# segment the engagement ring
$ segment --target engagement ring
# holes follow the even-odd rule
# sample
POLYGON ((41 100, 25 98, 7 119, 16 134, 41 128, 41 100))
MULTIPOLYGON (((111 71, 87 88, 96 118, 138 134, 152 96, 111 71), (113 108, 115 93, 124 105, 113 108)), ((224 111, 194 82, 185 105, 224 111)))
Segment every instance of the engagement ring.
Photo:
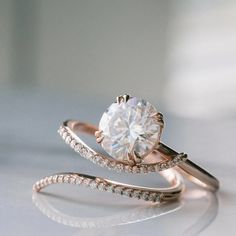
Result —
POLYGON ((183 188, 182 178, 172 167, 176 167, 192 181, 215 192, 219 187, 219 181, 206 171, 187 159, 187 155, 183 153, 179 153, 173 150, 161 142, 160 140, 164 125, 163 115, 151 104, 145 100, 127 95, 117 97, 115 102, 110 105, 104 113, 101 118, 98 128, 90 124, 74 120, 69 120, 65 121, 58 131, 61 136, 74 150, 87 159, 103 167, 120 172, 139 173, 160 172, 172 186, 168 188, 150 188, 139 186, 125 184, 102 178, 76 173, 62 173, 49 176, 37 182, 34 186, 34 191, 39 191, 47 185, 57 183, 72 183, 85 185, 94 188, 144 200, 158 202, 171 200, 177 198, 180 194, 183 188), (99 143, 107 154, 107 156, 94 150, 83 141, 80 136, 81 132, 95 136, 97 143, 99 143))

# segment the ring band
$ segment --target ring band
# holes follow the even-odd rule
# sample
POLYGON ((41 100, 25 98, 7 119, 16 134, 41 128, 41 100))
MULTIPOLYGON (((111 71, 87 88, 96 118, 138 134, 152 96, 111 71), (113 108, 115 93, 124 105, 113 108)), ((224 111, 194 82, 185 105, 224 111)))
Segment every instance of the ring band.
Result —
MULTIPOLYGON (((82 156, 100 166, 110 168, 108 169, 114 170, 118 172, 122 172, 122 171, 130 173, 142 173, 155 172, 165 170, 175 166, 186 161, 187 155, 182 153, 178 154, 172 155, 170 160, 164 160, 157 163, 142 164, 142 165, 139 164, 135 165, 135 164, 131 165, 118 160, 116 160, 110 157, 97 152, 83 142, 83 141, 80 137, 81 132, 94 136, 94 134, 97 130, 97 128, 90 124, 78 121, 72 120, 68 120, 63 123, 63 125, 59 128, 58 132, 62 138, 68 145, 82 156)), ((160 157, 159 153, 154 150, 150 155, 154 157, 160 157)))
POLYGON ((210 190, 215 191, 219 188, 219 182, 216 178, 200 167, 191 161, 187 159, 187 155, 183 153, 179 153, 170 148, 163 143, 159 142, 157 146, 150 155, 161 157, 164 160, 149 164, 135 164, 131 165, 114 159, 99 153, 95 151, 88 146, 81 140, 80 136, 80 132, 86 133, 92 135, 99 129, 91 124, 73 120, 66 120, 63 124, 59 129, 59 133, 64 140, 68 144, 77 152, 82 156, 91 161, 103 167, 121 172, 121 171, 133 173, 144 173, 162 171, 176 166, 180 168, 181 172, 191 181, 197 184, 210 190))
POLYGON ((126 184, 106 179, 98 177, 83 174, 75 173, 61 173, 52 175, 44 178, 35 183, 33 187, 33 191, 38 192, 49 185, 53 184, 64 183, 75 184, 84 186, 88 187, 92 189, 97 189, 101 191, 105 191, 117 194, 126 196, 131 198, 142 199, 146 201, 150 201, 159 203, 169 201, 175 199, 179 197, 183 189, 183 182, 181 177, 176 171, 172 170, 166 170, 161 173, 164 178, 171 184, 171 187, 163 188, 153 188, 126 184))

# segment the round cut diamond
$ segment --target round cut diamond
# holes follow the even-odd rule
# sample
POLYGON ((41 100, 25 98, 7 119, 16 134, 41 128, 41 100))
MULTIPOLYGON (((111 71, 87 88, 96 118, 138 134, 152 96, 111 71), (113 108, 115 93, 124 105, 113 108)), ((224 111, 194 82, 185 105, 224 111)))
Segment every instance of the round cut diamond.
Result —
POLYGON ((145 156, 152 151, 154 147, 158 142, 160 131, 160 125, 157 119, 157 111, 155 107, 145 100, 134 97, 129 98, 127 102, 123 101, 119 103, 114 103, 106 110, 101 119, 99 124, 99 128, 102 132, 103 138, 101 144, 105 151, 106 151, 113 157, 119 160, 128 160, 129 155, 141 157, 145 156))

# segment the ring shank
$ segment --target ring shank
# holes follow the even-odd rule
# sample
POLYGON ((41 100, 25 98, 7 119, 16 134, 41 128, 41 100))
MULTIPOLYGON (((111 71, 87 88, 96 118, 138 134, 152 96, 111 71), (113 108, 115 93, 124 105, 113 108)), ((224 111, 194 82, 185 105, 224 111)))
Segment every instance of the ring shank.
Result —
POLYGON ((39 192, 44 188, 52 184, 56 184, 65 183, 81 185, 94 189, 95 188, 99 190, 111 192, 122 195, 125 195, 134 198, 142 199, 148 201, 159 202, 163 202, 173 200, 179 197, 182 191, 183 187, 183 182, 181 176, 174 170, 165 170, 161 174, 169 183, 172 187, 161 188, 140 186, 122 183, 111 180, 89 175, 78 173, 72 173, 68 172, 55 174, 45 177, 34 184, 33 189, 35 192, 39 192))
MULTIPOLYGON (((181 170, 184 175, 191 181, 197 184, 210 190, 215 191, 219 188, 219 181, 213 176, 205 170, 193 162, 187 159, 185 162, 179 164, 178 166, 181 170)), ((171 159, 179 153, 175 151, 164 144, 160 143, 157 149, 157 150, 163 154, 169 159, 171 159)))

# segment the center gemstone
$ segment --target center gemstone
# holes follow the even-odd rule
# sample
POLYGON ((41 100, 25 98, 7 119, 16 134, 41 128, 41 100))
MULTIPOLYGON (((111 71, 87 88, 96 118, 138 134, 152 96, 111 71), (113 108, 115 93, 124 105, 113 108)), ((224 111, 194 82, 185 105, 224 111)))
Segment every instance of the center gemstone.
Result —
POLYGON ((148 102, 142 99, 139 99, 135 97, 130 97, 127 102, 123 101, 119 103, 113 103, 105 112, 102 116, 99 124, 99 128, 102 132, 103 138, 101 144, 104 150, 112 156, 118 160, 128 160, 128 155, 134 156, 134 152, 140 158, 144 157, 153 150, 154 146, 158 143, 158 140, 160 132, 160 125, 157 119, 156 114, 158 113, 155 107, 148 102))

